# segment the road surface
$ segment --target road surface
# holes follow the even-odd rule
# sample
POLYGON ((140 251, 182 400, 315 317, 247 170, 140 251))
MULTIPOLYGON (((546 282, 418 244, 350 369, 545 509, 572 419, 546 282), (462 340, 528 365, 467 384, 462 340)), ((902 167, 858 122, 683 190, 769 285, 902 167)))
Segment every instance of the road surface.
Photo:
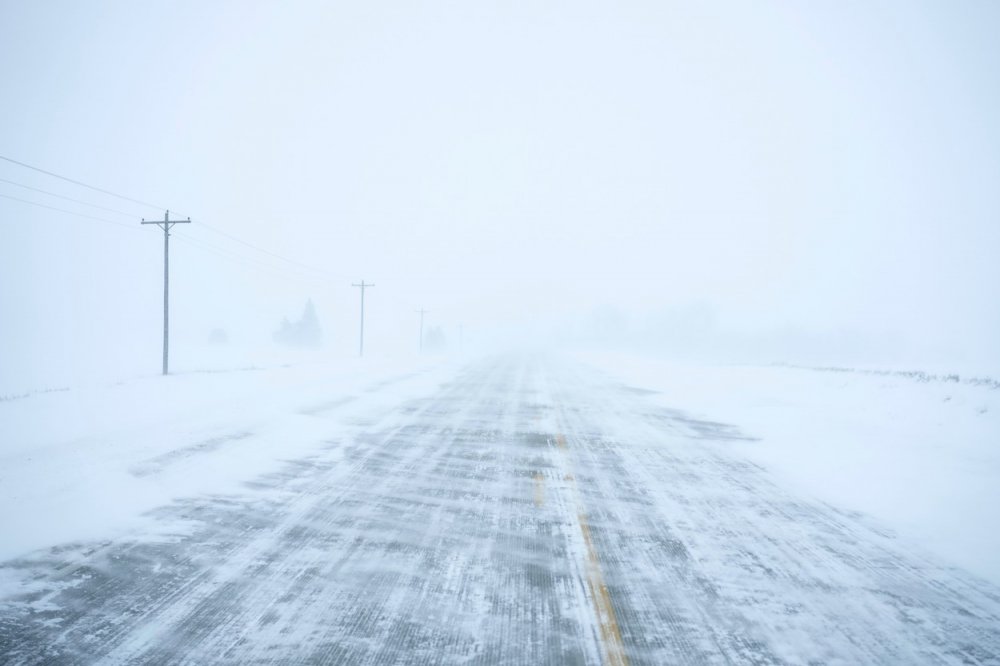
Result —
MULTIPOLYGON (((740 452, 754 442, 737 428, 654 407, 646 394, 572 363, 527 356, 492 358, 466 367, 434 392, 351 420, 348 431, 247 485, 240 495, 188 497, 154 513, 172 538, 146 536, 95 544, 71 544, 2 566, 32 581, 19 596, 0 600, 0 657, 10 664, 804 664, 1000 664, 1000 591, 922 554, 866 519, 789 492, 740 452)), ((303 412, 338 424, 341 395, 303 412)))

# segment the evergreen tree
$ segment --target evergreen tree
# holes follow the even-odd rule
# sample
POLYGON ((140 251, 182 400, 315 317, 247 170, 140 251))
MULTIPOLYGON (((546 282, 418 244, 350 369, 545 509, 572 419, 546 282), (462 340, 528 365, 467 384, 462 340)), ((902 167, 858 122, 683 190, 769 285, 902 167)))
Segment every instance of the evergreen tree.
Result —
POLYGON ((297 347, 316 348, 322 346, 323 333, 311 299, 306 303, 301 319, 293 323, 285 317, 273 337, 276 342, 297 347))

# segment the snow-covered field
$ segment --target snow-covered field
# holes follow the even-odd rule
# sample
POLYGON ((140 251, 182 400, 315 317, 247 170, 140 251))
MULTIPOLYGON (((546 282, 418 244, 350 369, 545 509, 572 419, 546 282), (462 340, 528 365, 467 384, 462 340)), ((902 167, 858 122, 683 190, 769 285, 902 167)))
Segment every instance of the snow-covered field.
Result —
POLYGON ((339 434, 338 423, 349 422, 353 413, 387 405, 435 387, 443 367, 425 360, 313 359, 292 365, 231 370, 181 372, 167 377, 155 376, 34 393, 0 402, 0 562, 33 550, 72 541, 110 538, 144 523, 143 513, 181 497, 231 492, 241 484, 275 468, 282 461, 306 455, 312 447, 339 434), (311 416, 337 407, 340 421, 318 420, 311 416))
POLYGON ((733 448, 773 472, 802 495, 811 495, 839 507, 865 513, 958 566, 1000 583, 1000 531, 996 517, 1000 504, 1000 390, 986 383, 969 383, 941 378, 924 381, 917 375, 815 370, 780 366, 692 365, 639 356, 587 353, 580 358, 631 385, 658 392, 648 398, 665 407, 687 411, 707 419, 734 424, 756 441, 734 441, 733 448))

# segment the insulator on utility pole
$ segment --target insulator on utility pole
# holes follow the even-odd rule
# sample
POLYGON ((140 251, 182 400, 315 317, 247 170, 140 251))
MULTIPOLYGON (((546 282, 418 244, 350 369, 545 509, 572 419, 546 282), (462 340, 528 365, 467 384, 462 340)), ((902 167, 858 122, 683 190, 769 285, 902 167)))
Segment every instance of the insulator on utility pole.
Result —
POLYGON ((162 374, 167 376, 168 372, 169 328, 169 239, 170 235, 169 231, 176 223, 191 223, 190 217, 186 220, 169 220, 169 211, 165 211, 164 221, 149 220, 142 219, 140 224, 154 224, 162 228, 164 232, 164 296, 162 369, 162 374))
POLYGON ((364 343, 364 303, 365 289, 371 287, 376 286, 372 283, 365 283, 363 279, 360 283, 352 283, 352 286, 361 288, 361 305, 360 328, 360 336, 359 357, 363 357, 364 343))

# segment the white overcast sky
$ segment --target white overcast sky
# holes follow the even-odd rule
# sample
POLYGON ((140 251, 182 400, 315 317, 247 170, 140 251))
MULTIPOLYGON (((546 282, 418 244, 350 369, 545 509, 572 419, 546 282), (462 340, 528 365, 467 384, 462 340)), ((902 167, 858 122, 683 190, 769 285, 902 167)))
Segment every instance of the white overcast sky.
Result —
MULTIPOLYGON (((283 315, 297 315, 310 296, 333 339, 353 346, 358 293, 349 284, 363 278, 378 285, 368 294, 372 336, 388 339, 415 324, 414 308, 430 309, 429 323, 484 331, 502 325, 579 316, 614 305, 636 326, 664 312, 707 311, 725 328, 760 335, 789 329, 847 336, 908 353, 885 362, 1000 366, 1000 2, 891 2, 68 2, 0 0, 0 154, 178 212, 195 220, 172 245, 174 323, 178 340, 202 340, 218 325, 235 337, 266 339, 283 315), (320 279, 208 229, 201 223, 326 273, 320 279)), ((0 160, 0 178, 115 209, 105 212, 0 181, 0 193, 123 222, 132 230, 0 198, 1 372, 16 373, 45 358, 107 353, 141 356, 158 353, 162 243, 156 230, 137 223, 162 211, 107 197, 0 160)))

